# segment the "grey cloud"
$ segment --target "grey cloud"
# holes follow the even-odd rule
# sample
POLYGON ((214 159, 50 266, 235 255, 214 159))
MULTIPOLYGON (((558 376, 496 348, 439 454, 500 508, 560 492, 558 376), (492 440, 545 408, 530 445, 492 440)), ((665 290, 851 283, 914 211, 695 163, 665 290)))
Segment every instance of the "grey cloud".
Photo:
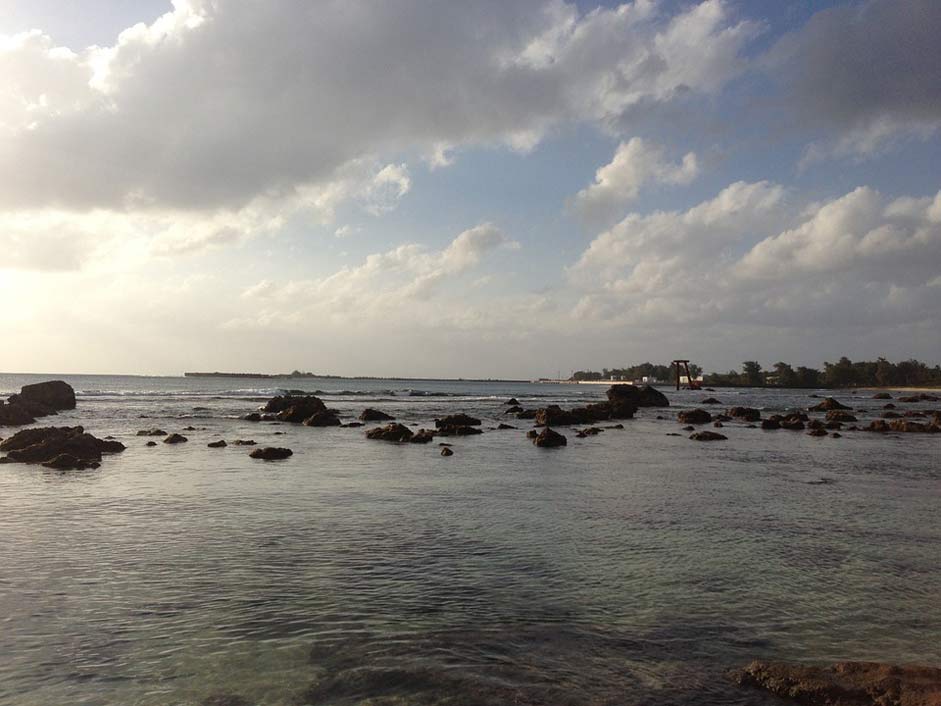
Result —
MULTIPOLYGON (((781 39, 766 58, 766 67, 784 86, 786 103, 801 123, 829 134, 829 147, 837 152, 871 152, 899 133, 931 131, 941 124, 941 6, 936 0, 868 0, 825 10, 814 15, 805 26, 781 39)), ((817 145, 813 152, 820 152, 824 149, 817 145)))

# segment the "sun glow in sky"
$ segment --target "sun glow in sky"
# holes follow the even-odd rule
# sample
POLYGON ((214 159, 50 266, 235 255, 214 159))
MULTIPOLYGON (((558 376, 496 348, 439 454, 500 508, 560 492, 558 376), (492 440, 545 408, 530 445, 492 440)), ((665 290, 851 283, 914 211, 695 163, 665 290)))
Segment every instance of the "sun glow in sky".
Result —
POLYGON ((538 0, 444 3, 413 0, 300 3, 287 0, 183 0, 164 2, 0 0, 0 294, 5 302, 3 371, 173 373, 197 369, 426 376, 532 376, 682 356, 723 371, 747 359, 817 365, 840 356, 936 359, 941 346, 941 3, 930 0, 805 3, 637 0, 619 5, 538 0))

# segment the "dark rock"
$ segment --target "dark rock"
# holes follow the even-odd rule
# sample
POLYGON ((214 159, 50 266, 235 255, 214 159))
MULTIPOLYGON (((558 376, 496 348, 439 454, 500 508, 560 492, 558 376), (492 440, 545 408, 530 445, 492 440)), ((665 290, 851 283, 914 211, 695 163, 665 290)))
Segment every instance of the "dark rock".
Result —
POLYGON ((829 410, 826 415, 826 419, 829 421, 844 422, 849 423, 858 421, 854 415, 848 412, 841 410, 829 410))
POLYGON ((639 394, 638 407, 666 407, 670 406, 668 398, 661 392, 655 388, 649 385, 644 385, 639 390, 639 394))
POLYGON ((223 448, 227 446, 226 441, 222 440, 218 440, 220 441, 210 442, 206 445, 210 448, 223 448))
POLYGON ((814 406, 810 407, 810 411, 820 411, 843 410, 851 410, 851 408, 839 402, 831 397, 827 397, 824 401, 814 406))
POLYGON ((535 440, 538 437, 539 433, 537 430, 531 430, 527 432, 526 437, 529 439, 535 440))
POLYGON ((889 426, 892 431, 908 433, 937 433, 937 428, 925 423, 913 422, 906 419, 898 419, 889 422, 889 426))
POLYGON ((448 457, 453 455, 454 453, 452 449, 448 447, 443 447, 441 450, 441 456, 448 457))
POLYGON ((928 413, 926 411, 916 410, 906 410, 902 416, 908 418, 916 417, 923 418, 928 416, 928 413))
POLYGON ((589 436, 594 436, 599 434, 603 432, 603 429, 596 427, 589 427, 584 429, 575 431, 578 438, 585 438, 589 436))
POLYGON ((715 421, 712 425, 716 428, 723 428, 724 426, 724 424, 720 421, 715 421))
POLYGON ((534 437, 533 442, 537 447, 546 448, 553 448, 567 445, 567 440, 565 436, 554 431, 547 427, 534 437))
POLYGON ((619 423, 618 424, 606 426, 605 429, 614 430, 622 430, 625 428, 623 424, 619 423))
POLYGON ((812 420, 807 424, 807 428, 811 430, 820 430, 824 429, 824 423, 819 420, 812 420))
POLYGON ((22 426, 34 423, 36 421, 35 417, 26 410, 23 406, 15 404, 7 404, 0 402, 0 426, 22 426))
POLYGON ((192 426, 188 426, 183 428, 183 431, 196 431, 196 428, 192 426))
POLYGON ((266 461, 282 460, 294 455, 291 449, 279 447, 264 447, 253 449, 248 455, 254 459, 258 459, 266 461))
POLYGON ((262 415, 257 412, 252 412, 241 417, 242 421, 255 422, 262 422, 262 415))
POLYGON ((409 439, 409 443, 418 443, 422 444, 432 442, 436 433, 432 430, 422 428, 409 439))
POLYGON ((809 436, 818 437, 824 437, 828 436, 828 432, 822 428, 816 428, 809 431, 808 434, 809 436))
POLYGON ((892 403, 889 403, 885 405, 884 404, 883 409, 888 410, 892 410, 896 409, 896 405, 892 403))
POLYGON ((379 410, 371 408, 366 408, 359 416, 359 420, 364 422, 381 421, 390 421, 395 420, 393 416, 379 410))
POLYGON ((717 414, 714 418, 715 420, 723 422, 728 422, 733 420, 733 417, 730 416, 726 414, 717 414))
POLYGON ((62 380, 55 380, 23 386, 20 393, 11 397, 11 402, 15 400, 20 401, 27 405, 35 404, 56 411, 75 409, 76 401, 74 389, 62 380))
POLYGON ((317 414, 326 410, 325 404, 317 397, 313 395, 285 395, 275 397, 268 401, 263 409, 264 413, 274 414, 279 421, 295 423, 301 423, 317 414))
POLYGON ((172 433, 164 438, 163 443, 168 444, 175 444, 184 443, 188 441, 187 437, 177 433, 172 433))
POLYGON ((503 423, 501 423, 497 426, 497 430, 510 430, 517 429, 517 427, 503 423))
POLYGON ((358 422, 350 422, 345 424, 341 424, 342 427, 347 428, 358 428, 364 426, 364 423, 360 422, 356 421, 358 422))
POLYGON ((253 446, 257 443, 253 440, 248 440, 238 439, 233 442, 234 445, 241 446, 253 446))
POLYGON ((882 417, 886 419, 891 419, 900 418, 904 415, 893 411, 887 411, 882 414, 882 417))
POLYGON ((906 403, 914 403, 928 401, 941 401, 939 397, 925 393, 898 398, 898 401, 906 403))
POLYGON ((520 402, 515 398, 512 398, 507 401, 503 404, 510 406, 519 406, 520 402))
POLYGON ((892 399, 892 397, 889 393, 885 392, 880 392, 874 395, 871 399, 882 400, 892 399))
POLYGON ((317 427, 340 426, 341 422, 337 416, 335 410, 325 409, 315 413, 303 420, 303 425, 310 427, 317 427))
POLYGON ((434 420, 436 427, 440 429, 447 427, 468 426, 478 426, 482 424, 481 420, 463 413, 449 415, 443 418, 434 420))
POLYGON ((708 431, 701 431, 690 435, 690 440, 703 441, 710 441, 727 440, 727 437, 719 433, 708 431))
POLYGON ((830 434, 831 438, 838 439, 838 438, 842 438, 842 436, 841 434, 837 432, 834 432, 830 434))
POLYGON ((870 423, 869 426, 864 429, 866 431, 884 433, 890 431, 890 427, 887 421, 879 419, 881 420, 875 420, 870 423))
POLYGON ((483 432, 480 428, 466 425, 449 425, 440 427, 436 430, 436 434, 443 436, 465 436, 482 434, 483 432))
POLYGON ((54 464, 50 468, 64 469, 97 467, 104 453, 116 453, 124 450, 125 446, 119 442, 100 439, 84 431, 82 426, 74 427, 48 427, 27 429, 17 433, 0 443, 0 451, 7 451, 7 462, 54 464))
POLYGON ((150 441, 146 442, 145 446, 150 447, 155 447, 157 444, 157 442, 153 441, 150 441))
POLYGON ((806 706, 941 706, 941 668, 910 665, 900 666, 869 662, 843 662, 824 667, 811 665, 768 662, 757 660, 732 676, 739 686, 759 688, 792 702, 806 706))
POLYGON ((731 417, 741 419, 748 422, 757 422, 761 420, 761 413, 759 409, 738 406, 740 407, 734 407, 727 410, 727 414, 731 417))
POLYGON ((781 428, 794 431, 805 430, 805 423, 797 417, 790 416, 783 419, 779 422, 781 428))
POLYGON ((689 425, 684 427, 683 426, 683 431, 685 431, 690 432, 695 431, 695 427, 689 425))
POLYGON ((398 423, 392 423, 385 426, 373 428, 366 432, 366 438, 371 439, 398 442, 407 442, 412 438, 414 434, 409 428, 402 424, 398 423))
POLYGON ((504 414, 517 414, 522 413, 525 411, 522 407, 518 405, 514 405, 505 410, 504 414))
POLYGON ((517 418, 525 420, 530 419, 535 419, 535 418, 539 410, 529 410, 525 409, 517 413, 517 418))
POLYGON ((55 457, 51 460, 42 464, 44 467, 59 470, 84 470, 88 468, 99 468, 101 464, 97 461, 88 461, 68 453, 63 453, 55 457))
POLYGON ((703 400, 702 400, 701 404, 706 405, 716 405, 723 404, 719 400, 713 397, 709 397, 703 400))
POLYGON ((842 423, 835 421, 828 421, 824 426, 825 429, 830 430, 838 430, 842 429, 842 423))
POLYGON ((687 424, 705 424, 712 421, 712 415, 708 412, 702 409, 694 409, 692 410, 685 410, 678 413, 677 418, 680 423, 687 424))

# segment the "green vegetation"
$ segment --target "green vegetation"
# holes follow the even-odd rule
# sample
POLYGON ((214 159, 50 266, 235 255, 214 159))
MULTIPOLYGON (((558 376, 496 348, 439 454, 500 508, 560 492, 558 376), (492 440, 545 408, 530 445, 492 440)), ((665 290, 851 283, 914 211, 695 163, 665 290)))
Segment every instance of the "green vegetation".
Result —
POLYGON ((705 384, 715 386, 772 386, 794 388, 890 387, 941 386, 941 366, 930 367, 926 364, 914 359, 893 363, 883 358, 873 361, 862 361, 854 362, 844 356, 835 363, 824 362, 824 370, 802 367, 793 368, 790 364, 783 362, 775 363, 770 370, 766 370, 756 361, 744 361, 741 372, 715 373, 707 374, 704 379, 705 384))
MULTIPOLYGON (((646 377, 665 382, 672 381, 675 377, 675 371, 672 365, 654 364, 647 362, 641 364, 620 368, 609 369, 604 368, 602 372, 588 371, 577 371, 569 378, 574 381, 585 381, 617 379, 630 381, 642 379, 646 377)), ((702 374, 702 367, 690 362, 689 366, 691 374, 695 378, 702 374)))

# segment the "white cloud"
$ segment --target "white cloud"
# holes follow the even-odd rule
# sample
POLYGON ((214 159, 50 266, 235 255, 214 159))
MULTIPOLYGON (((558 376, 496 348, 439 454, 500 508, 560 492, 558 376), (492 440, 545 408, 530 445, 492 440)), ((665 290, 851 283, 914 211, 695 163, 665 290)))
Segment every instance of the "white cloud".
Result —
POLYGON ((659 212, 647 215, 633 214, 597 237, 568 273, 578 299, 575 316, 612 326, 683 326, 692 333, 723 326, 738 326, 740 335, 756 335, 767 326, 785 330, 795 327, 829 336, 865 324, 880 332, 889 327, 935 321, 941 326, 931 289, 941 257, 941 224, 933 217, 941 196, 889 199, 864 186, 836 199, 808 206, 790 203, 782 187, 766 183, 737 183, 726 188, 715 197, 684 212, 659 212))
POLYGON ((412 323, 426 327, 431 322, 458 321, 473 311, 457 286, 462 275, 476 269, 486 255, 500 248, 516 249, 520 246, 492 224, 484 223, 461 233, 443 249, 434 251, 416 243, 403 244, 384 252, 368 255, 359 266, 342 268, 330 275, 317 279, 288 281, 276 284, 266 279, 243 291, 243 298, 259 302, 260 307, 247 316, 243 314, 227 323, 227 328, 282 328, 309 324, 316 321, 330 321, 352 326, 359 324, 398 326, 412 323))
POLYGON ((630 108, 693 91, 714 92, 744 68, 740 54, 757 26, 733 20, 724 2, 711 0, 671 17, 648 0, 582 13, 560 0, 478 1, 462 3, 374 3, 358 0, 332 4, 300 5, 290 0, 239 3, 232 0, 177 0, 171 11, 150 25, 136 25, 123 32, 114 45, 71 52, 37 31, 0 42, 0 212, 33 214, 49 208, 78 215, 92 211, 169 223, 183 212, 211 222, 196 237, 168 236, 181 249, 242 238, 246 213, 268 224, 276 213, 309 212, 314 221, 330 222, 338 205, 351 200, 373 215, 389 211, 412 187, 405 164, 383 164, 385 155, 427 156, 430 166, 445 166, 461 146, 501 144, 529 151, 556 125, 617 120, 630 108), (273 207, 260 217, 261 204, 273 207))
POLYGON ((680 163, 673 163, 666 160, 662 147, 636 137, 627 142, 622 142, 616 150, 611 162, 597 170, 594 183, 577 194, 574 200, 575 207, 584 217, 592 221, 603 221, 616 214, 637 197, 642 187, 649 183, 671 184, 676 185, 689 183, 698 175, 699 169, 696 155, 692 152, 686 154, 680 163))

